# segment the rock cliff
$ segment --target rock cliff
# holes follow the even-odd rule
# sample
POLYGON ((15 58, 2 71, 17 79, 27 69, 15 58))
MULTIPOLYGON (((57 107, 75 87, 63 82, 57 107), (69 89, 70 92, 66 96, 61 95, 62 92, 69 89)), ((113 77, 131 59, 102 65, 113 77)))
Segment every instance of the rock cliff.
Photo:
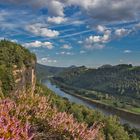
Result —
POLYGON ((21 92, 29 90, 32 92, 34 91, 36 82, 35 66, 36 64, 36 56, 33 54, 31 52, 20 45, 16 43, 11 42, 6 40, 2 40, 1 42, 0 40, 0 94, 1 92, 0 96, 5 95, 10 93, 14 93, 21 92))
POLYGON ((32 63, 30 67, 23 66, 21 69, 18 69, 16 65, 14 66, 13 73, 15 81, 15 86, 12 92, 21 92, 29 90, 32 92, 34 92, 35 88, 36 80, 36 76, 35 67, 36 63, 35 61, 33 62, 32 63))

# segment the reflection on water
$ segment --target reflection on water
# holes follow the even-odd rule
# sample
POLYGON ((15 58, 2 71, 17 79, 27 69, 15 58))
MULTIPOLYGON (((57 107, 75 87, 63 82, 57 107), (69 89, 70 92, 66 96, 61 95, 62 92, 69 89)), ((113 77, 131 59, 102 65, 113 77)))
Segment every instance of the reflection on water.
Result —
MULTIPOLYGON (((55 92, 55 94, 59 95, 59 96, 67 98, 70 102, 73 102, 79 104, 84 105, 92 109, 97 110, 105 114, 106 115, 116 115, 115 111, 113 112, 108 109, 103 109, 93 104, 95 103, 90 103, 81 99, 77 98, 79 97, 75 97, 71 95, 70 95, 67 93, 66 93, 59 88, 55 85, 53 84, 48 80, 44 80, 42 83, 48 87, 48 88, 54 92, 55 92)), ((134 123, 132 119, 131 121, 128 117, 128 119, 120 117, 120 120, 122 124, 128 123, 129 125, 136 128, 140 128, 140 124, 139 124, 135 122, 134 123)))

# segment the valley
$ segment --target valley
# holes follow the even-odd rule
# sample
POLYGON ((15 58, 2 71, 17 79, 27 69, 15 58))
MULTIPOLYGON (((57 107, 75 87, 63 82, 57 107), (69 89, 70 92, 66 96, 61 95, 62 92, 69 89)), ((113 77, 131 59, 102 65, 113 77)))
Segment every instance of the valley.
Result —
POLYGON ((42 80, 42 83, 46 86, 56 94, 62 97, 63 97, 67 98, 70 102, 74 102, 75 103, 84 105, 90 108, 98 111, 108 116, 111 115, 116 115, 120 117, 120 120, 122 124, 126 124, 126 123, 130 125, 132 127, 140 129, 140 115, 138 114, 134 114, 130 112, 128 112, 124 110, 122 110, 115 108, 112 107, 107 105, 108 104, 104 104, 96 100, 92 100, 88 98, 85 98, 77 94, 76 95, 74 91, 67 90, 63 88, 60 87, 62 86, 59 86, 53 82, 51 84, 51 81, 47 79, 46 80, 42 80))

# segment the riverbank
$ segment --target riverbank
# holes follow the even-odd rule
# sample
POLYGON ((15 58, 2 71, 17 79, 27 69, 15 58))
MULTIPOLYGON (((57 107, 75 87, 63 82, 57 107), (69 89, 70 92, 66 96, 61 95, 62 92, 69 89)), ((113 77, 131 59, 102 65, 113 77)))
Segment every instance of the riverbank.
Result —
POLYGON ((130 110, 128 110, 124 108, 116 107, 111 104, 108 104, 103 102, 99 100, 95 100, 87 97, 85 96, 80 95, 78 90, 81 90, 77 88, 77 89, 70 87, 62 83, 58 82, 54 80, 51 80, 51 82, 55 84, 61 88, 61 90, 66 91, 64 92, 68 92, 67 93, 82 99, 85 100, 86 100, 101 106, 102 107, 114 109, 120 112, 124 112, 129 114, 127 115, 131 114, 129 115, 135 115, 139 117, 140 119, 140 113, 134 112, 133 112, 130 110), (78 93, 79 94, 76 93, 77 91, 78 93), (74 91, 74 95, 73 93, 74 91))
POLYGON ((140 129, 140 116, 139 114, 135 114, 128 111, 117 108, 110 106, 107 104, 102 103, 99 101, 90 99, 76 94, 72 91, 71 93, 71 91, 64 88, 64 84, 63 86, 58 83, 55 81, 51 81, 53 84, 57 86, 57 88, 58 88, 62 91, 68 94, 69 95, 70 95, 79 99, 88 104, 94 105, 94 110, 96 107, 98 111, 99 110, 105 114, 106 115, 117 115, 120 119, 120 120, 123 124, 127 123, 130 124, 131 122, 134 123, 134 126, 131 124, 132 127, 136 127, 136 128, 140 129))
POLYGON ((66 92, 66 93, 76 97, 82 100, 95 105, 99 108, 107 110, 111 110, 109 111, 113 113, 112 114, 123 117, 125 117, 129 116, 129 119, 133 119, 135 122, 140 124, 140 115, 138 114, 136 114, 129 112, 128 111, 117 108, 115 108, 111 106, 110 106, 107 104, 105 104, 96 100, 93 100, 85 97, 79 96, 81 95, 74 94, 67 90, 63 89, 60 89, 65 92, 66 92))

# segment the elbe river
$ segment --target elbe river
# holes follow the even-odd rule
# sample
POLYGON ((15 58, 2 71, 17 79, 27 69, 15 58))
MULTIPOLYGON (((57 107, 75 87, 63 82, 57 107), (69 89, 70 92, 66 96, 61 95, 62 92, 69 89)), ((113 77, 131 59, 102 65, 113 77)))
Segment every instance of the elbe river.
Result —
MULTIPOLYGON (((56 94, 62 97, 68 98, 67 99, 71 102, 72 102, 86 106, 90 108, 98 111, 108 116, 109 115, 116 115, 115 111, 113 111, 113 112, 108 109, 104 109, 95 105, 93 104, 95 103, 90 103, 87 101, 80 99, 77 97, 71 95, 63 91, 58 87, 54 84, 53 84, 48 80, 44 80, 42 81, 43 85, 45 85, 46 86, 56 94)), ((138 122, 137 121, 137 120, 129 118, 129 117, 128 115, 126 119, 126 117, 119 116, 120 118, 120 122, 123 124, 127 123, 132 127, 139 128, 140 130, 140 123, 138 122)))

